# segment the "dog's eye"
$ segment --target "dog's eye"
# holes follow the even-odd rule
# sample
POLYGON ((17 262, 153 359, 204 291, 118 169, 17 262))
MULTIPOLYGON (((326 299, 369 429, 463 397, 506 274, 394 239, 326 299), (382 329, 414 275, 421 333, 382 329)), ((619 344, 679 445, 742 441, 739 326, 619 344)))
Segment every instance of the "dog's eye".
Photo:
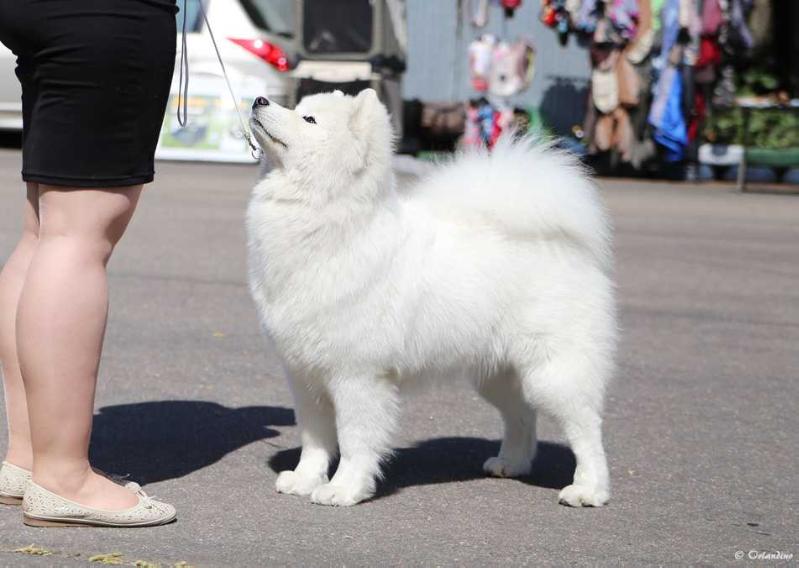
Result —
POLYGON ((312 116, 303 116, 303 119, 307 122, 311 124, 316 124, 316 121, 314 117, 312 116))

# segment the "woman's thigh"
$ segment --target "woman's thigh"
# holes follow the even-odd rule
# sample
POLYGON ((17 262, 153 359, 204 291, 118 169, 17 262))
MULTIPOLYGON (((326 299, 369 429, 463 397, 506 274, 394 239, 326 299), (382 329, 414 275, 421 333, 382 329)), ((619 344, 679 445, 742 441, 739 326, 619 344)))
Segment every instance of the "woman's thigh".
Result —
POLYGON ((142 185, 119 188, 78 188, 66 189, 60 186, 40 185, 39 198, 40 239, 68 238, 76 239, 91 245, 108 254, 123 234, 135 210, 142 189, 142 185))

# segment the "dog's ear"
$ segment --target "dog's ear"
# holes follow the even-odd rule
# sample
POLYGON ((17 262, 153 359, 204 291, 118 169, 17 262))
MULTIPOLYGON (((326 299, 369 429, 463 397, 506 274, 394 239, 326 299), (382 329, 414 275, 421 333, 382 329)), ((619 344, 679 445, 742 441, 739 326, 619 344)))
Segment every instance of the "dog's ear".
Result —
POLYGON ((371 124, 376 113, 379 109, 381 103, 375 90, 368 88, 359 93, 354 100, 354 105, 351 117, 351 123, 354 129, 361 132, 366 131, 371 124))
POLYGON ((356 104, 360 105, 371 104, 379 104, 379 99, 376 91, 372 88, 368 88, 361 91, 355 98, 356 104))
MULTIPOLYGON (((363 168, 370 151, 380 147, 383 142, 380 136, 381 132, 392 132, 387 111, 379 99, 375 90, 370 88, 362 91, 354 98, 350 116, 350 128, 356 143, 352 147, 355 151, 351 154, 356 157, 356 163, 351 166, 353 171, 363 168)), ((390 138, 384 142, 387 148, 391 146, 390 138)))

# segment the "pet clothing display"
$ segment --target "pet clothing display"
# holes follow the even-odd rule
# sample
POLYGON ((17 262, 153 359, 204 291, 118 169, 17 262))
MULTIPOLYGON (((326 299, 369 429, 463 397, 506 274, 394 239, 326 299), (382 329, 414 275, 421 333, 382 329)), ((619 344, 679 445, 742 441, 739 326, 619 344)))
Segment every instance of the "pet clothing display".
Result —
POLYGON ((484 92, 488 90, 489 84, 489 77, 491 70, 494 54, 494 49, 497 43, 496 37, 490 34, 486 34, 471 43, 468 50, 469 60, 469 65, 472 88, 479 92, 484 92))
POLYGON ((535 49, 530 41, 521 39, 511 43, 501 42, 494 48, 488 89, 491 94, 502 97, 509 97, 521 92, 529 86, 532 80, 534 68, 535 49))

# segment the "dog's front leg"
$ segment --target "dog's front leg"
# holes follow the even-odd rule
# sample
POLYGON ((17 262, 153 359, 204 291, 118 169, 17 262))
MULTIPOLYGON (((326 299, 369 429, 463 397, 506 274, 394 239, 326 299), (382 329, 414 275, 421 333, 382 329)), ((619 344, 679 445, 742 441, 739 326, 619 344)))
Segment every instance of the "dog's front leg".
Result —
POLYGON ((329 465, 336 452, 337 447, 335 417, 332 403, 326 391, 320 387, 312 388, 311 383, 300 379, 289 379, 295 403, 295 410, 301 434, 302 449, 299 463, 295 469, 281 472, 276 480, 276 490, 281 493, 300 495, 310 495, 314 489, 327 482, 329 465))
POLYGON ((331 396, 334 403, 341 457, 337 471, 330 482, 315 489, 311 496, 312 502, 326 505, 349 506, 374 496, 376 488, 376 481, 379 476, 381 461, 390 452, 392 436, 395 430, 399 410, 397 385, 384 378, 365 376, 343 378, 332 381, 330 385, 331 396))

